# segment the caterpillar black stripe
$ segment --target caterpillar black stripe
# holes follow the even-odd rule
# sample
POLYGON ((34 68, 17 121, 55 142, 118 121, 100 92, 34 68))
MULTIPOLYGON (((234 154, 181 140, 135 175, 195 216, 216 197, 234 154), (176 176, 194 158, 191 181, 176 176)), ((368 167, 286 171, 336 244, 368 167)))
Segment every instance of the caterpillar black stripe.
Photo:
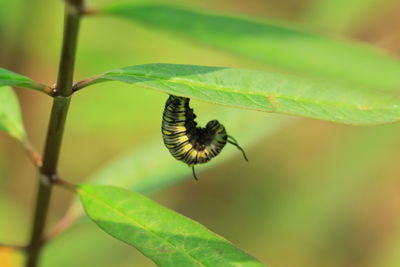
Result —
POLYGON ((197 126, 197 122, 195 120, 196 116, 189 105, 190 99, 188 98, 170 95, 166 103, 163 114, 162 127, 162 131, 164 143, 172 155, 174 157, 192 167, 193 176, 197 180, 194 168, 196 164, 204 163, 209 161, 220 153, 226 144, 229 143, 237 147, 243 154, 246 161, 248 160, 244 151, 238 144, 236 140, 227 134, 225 127, 216 120, 209 121, 205 128, 197 126))

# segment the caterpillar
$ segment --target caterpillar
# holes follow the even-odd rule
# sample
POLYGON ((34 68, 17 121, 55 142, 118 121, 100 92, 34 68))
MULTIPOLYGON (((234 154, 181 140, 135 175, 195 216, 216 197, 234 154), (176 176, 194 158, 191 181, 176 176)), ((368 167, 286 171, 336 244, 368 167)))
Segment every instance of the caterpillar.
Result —
POLYGON ((233 137, 227 134, 225 127, 216 120, 212 120, 208 122, 205 128, 197 126, 196 117, 192 109, 189 105, 190 99, 173 95, 170 95, 166 102, 163 114, 162 127, 162 134, 164 143, 167 148, 174 158, 191 166, 193 177, 198 181, 194 167, 197 164, 206 163, 218 155, 228 142, 238 148, 242 153, 246 161, 248 161, 247 157, 244 151, 233 137))

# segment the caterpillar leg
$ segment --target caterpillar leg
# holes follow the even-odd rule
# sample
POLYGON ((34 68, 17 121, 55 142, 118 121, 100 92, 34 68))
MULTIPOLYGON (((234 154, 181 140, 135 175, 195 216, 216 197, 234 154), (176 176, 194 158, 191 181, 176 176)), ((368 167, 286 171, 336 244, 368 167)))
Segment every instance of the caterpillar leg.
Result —
POLYGON ((192 167, 192 173, 195 180, 197 181, 198 179, 195 172, 194 165, 190 166, 192 167))
POLYGON ((248 159, 246 155, 244 150, 239 146, 236 140, 236 139, 229 135, 228 136, 227 142, 233 145, 239 149, 242 153, 244 157, 245 160, 248 161, 248 159))

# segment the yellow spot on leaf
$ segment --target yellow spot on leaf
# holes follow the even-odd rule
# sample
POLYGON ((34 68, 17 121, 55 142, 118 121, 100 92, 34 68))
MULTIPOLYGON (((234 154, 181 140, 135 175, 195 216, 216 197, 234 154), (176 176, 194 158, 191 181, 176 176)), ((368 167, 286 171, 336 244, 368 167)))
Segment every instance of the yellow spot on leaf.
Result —
POLYGON ((372 108, 372 107, 364 105, 359 105, 358 104, 357 109, 362 110, 371 110, 372 108))
POLYGON ((271 96, 267 96, 267 99, 270 103, 274 109, 278 109, 279 108, 281 104, 275 97, 271 96))

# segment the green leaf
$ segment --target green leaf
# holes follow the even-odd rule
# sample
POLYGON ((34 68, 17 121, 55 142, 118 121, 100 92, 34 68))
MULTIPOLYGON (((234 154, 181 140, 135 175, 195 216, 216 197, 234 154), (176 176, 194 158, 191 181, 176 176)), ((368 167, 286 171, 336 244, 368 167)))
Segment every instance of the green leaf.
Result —
POLYGON ((384 9, 382 8, 396 1, 394 0, 338 0, 334 1, 313 1, 305 11, 305 16, 304 20, 311 26, 315 28, 338 32, 357 30, 361 26, 360 23, 363 19, 367 20, 369 14, 374 13, 374 11, 384 9))
POLYGON ((265 266, 254 258, 235 247, 228 241, 212 232, 196 222, 162 206, 136 193, 115 187, 96 185, 78 185, 78 192, 87 214, 100 228, 116 238, 136 248, 160 266, 265 266))
POLYGON ((360 125, 379 124, 400 121, 400 96, 393 93, 363 89, 355 86, 339 85, 323 81, 276 73, 260 71, 230 68, 185 65, 163 64, 149 64, 122 68, 79 82, 78 86, 82 87, 96 83, 115 80, 162 91, 171 94, 206 101, 211 103, 262 111, 302 116, 348 124, 360 125))
POLYGON ((24 143, 26 139, 26 134, 24 128, 20 110, 18 100, 13 90, 9 87, 0 87, 0 130, 5 131, 6 133, 24 143))
POLYGON ((333 80, 359 83, 364 86, 369 86, 383 89, 396 90, 400 89, 400 63, 381 52, 371 47, 357 43, 346 42, 337 38, 333 38, 300 30, 296 28, 269 22, 247 18, 209 13, 179 7, 151 4, 116 4, 103 9, 103 13, 130 19, 136 22, 202 43, 254 59, 284 71, 293 71, 333 80))
POLYGON ((48 86, 38 83, 26 77, 16 73, 10 71, 3 68, 0 68, 0 87, 3 86, 15 86, 28 88, 36 90, 44 93, 49 94, 50 90, 48 86))

